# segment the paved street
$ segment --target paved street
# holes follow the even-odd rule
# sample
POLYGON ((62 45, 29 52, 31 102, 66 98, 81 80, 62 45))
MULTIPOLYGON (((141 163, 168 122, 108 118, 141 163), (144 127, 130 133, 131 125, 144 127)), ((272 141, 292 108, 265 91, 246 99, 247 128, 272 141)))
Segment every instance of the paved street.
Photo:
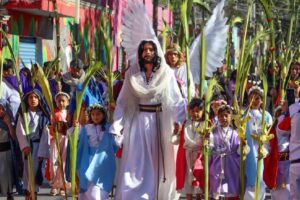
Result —
MULTIPOLYGON (((40 190, 39 194, 38 195, 38 200, 64 200, 64 198, 60 196, 52 196, 49 194, 50 190, 50 188, 45 184, 40 190)), ((14 200, 24 200, 24 197, 20 196, 15 196, 14 200)), ((269 192, 268 193, 265 199, 266 200, 270 200, 271 198, 269 192)), ((6 198, 4 197, 0 197, 0 200, 6 200, 6 198)), ((184 197, 179 198, 182 200, 183 200, 186 198, 184 197)), ((70 197, 67 199, 71 199, 70 197)))

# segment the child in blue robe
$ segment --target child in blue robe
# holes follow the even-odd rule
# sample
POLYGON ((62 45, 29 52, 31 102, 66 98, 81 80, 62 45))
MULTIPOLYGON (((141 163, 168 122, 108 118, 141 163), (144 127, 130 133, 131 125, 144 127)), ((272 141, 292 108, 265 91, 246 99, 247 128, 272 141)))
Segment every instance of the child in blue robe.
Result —
POLYGON ((118 148, 116 144, 112 135, 108 133, 109 127, 107 123, 107 117, 106 110, 99 104, 95 104, 90 107, 88 111, 89 117, 89 123, 80 129, 78 145, 77 160, 77 174, 79 178, 79 183, 80 191, 79 200, 99 200, 108 199, 113 186, 116 168, 115 158, 115 154, 118 148))
MULTIPOLYGON (((249 152, 246 158, 246 186, 244 200, 253 200, 255 193, 255 185, 257 173, 257 160, 259 144, 251 138, 250 134, 258 135, 262 135, 262 126, 261 128, 262 120, 262 115, 263 111, 261 107, 263 103, 263 91, 261 87, 257 85, 250 87, 248 95, 250 103, 252 99, 252 103, 249 112, 249 116, 250 118, 247 123, 246 130, 246 135, 247 143, 249 147, 249 152)), ((259 198, 257 199, 263 200, 265 197, 265 190, 266 186, 262 174, 263 170, 261 170, 260 179, 259 198)), ((271 126, 273 122, 272 117, 269 112, 265 111, 265 120, 267 127, 271 126)), ((267 143, 263 147, 268 151, 269 147, 267 143)))

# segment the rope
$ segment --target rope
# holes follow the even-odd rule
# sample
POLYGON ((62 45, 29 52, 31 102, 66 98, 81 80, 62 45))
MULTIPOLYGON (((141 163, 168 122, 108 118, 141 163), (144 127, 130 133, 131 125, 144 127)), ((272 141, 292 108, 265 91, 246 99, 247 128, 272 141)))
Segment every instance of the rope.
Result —
POLYGON ((157 189, 157 200, 158 200, 159 188, 159 174, 160 158, 159 154, 161 153, 162 157, 163 177, 163 183, 167 182, 166 181, 165 169, 164 154, 162 144, 161 134, 160 117, 160 111, 161 111, 160 107, 157 107, 156 110, 156 116, 157 138, 158 156, 158 165, 157 182, 158 180, 157 189))

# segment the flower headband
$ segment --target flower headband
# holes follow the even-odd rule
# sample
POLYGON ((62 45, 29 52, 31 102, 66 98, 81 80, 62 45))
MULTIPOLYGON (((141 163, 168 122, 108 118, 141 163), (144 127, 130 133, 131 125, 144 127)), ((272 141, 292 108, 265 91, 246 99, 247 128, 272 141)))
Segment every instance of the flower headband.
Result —
POLYGON ((92 104, 94 105, 89 106, 88 110, 88 114, 90 114, 92 110, 93 110, 97 109, 106 113, 106 109, 100 104, 96 103, 97 104, 92 104))
POLYGON ((63 92, 58 92, 55 96, 55 100, 60 96, 65 96, 69 101, 70 99, 70 97, 67 93, 63 92))
POLYGON ((264 93, 264 92, 262 88, 256 85, 253 86, 249 89, 248 94, 250 97, 250 94, 254 92, 261 96, 262 98, 264 93))

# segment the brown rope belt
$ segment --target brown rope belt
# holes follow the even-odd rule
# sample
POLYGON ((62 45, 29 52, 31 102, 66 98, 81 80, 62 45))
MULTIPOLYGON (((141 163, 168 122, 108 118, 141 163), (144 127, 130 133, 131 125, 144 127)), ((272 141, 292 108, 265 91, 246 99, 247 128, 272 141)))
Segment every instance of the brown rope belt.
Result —
POLYGON ((149 112, 156 113, 156 121, 157 137, 158 155, 158 171, 157 178, 158 182, 157 187, 157 198, 158 200, 159 182, 159 162, 160 158, 159 153, 159 149, 161 152, 162 158, 163 176, 163 183, 166 181, 165 166, 163 149, 161 135, 161 131, 160 116, 160 112, 162 112, 162 106, 161 104, 149 105, 145 105, 139 104, 139 110, 142 112, 149 112))

